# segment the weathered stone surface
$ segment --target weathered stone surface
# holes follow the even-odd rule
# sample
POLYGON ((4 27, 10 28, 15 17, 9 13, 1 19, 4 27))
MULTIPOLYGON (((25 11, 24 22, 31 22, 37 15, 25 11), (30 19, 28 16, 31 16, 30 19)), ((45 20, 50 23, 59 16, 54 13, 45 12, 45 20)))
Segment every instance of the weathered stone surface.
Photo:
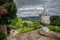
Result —
POLYGON ((17 34, 18 34, 17 30, 13 29, 10 30, 10 35, 15 36, 17 34))
POLYGON ((42 37, 37 40, 51 40, 47 38, 42 36, 42 37))
POLYGON ((49 37, 49 39, 54 40, 60 40, 60 35, 52 31, 47 32, 39 31, 38 33, 43 36, 47 38, 49 37))
POLYGON ((39 31, 45 32, 49 32, 49 29, 46 27, 42 27, 42 29, 41 27, 39 31))
POLYGON ((41 29, 35 30, 27 33, 26 33, 14 36, 11 37, 10 35, 7 40, 60 40, 60 35, 54 32, 50 31, 46 33, 45 31, 45 33, 43 32, 39 33, 41 32, 39 31, 41 29), (43 34, 42 35, 42 33, 43 33, 43 34))

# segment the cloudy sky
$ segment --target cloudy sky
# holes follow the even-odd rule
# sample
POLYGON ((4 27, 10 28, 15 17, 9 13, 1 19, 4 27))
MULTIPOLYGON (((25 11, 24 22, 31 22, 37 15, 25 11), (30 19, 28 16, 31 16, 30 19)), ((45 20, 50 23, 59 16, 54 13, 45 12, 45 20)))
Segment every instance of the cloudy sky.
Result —
POLYGON ((17 13, 18 17, 22 17, 33 16, 38 16, 44 9, 44 8, 50 13, 56 15, 60 15, 60 0, 14 0, 17 6, 18 12, 17 13))

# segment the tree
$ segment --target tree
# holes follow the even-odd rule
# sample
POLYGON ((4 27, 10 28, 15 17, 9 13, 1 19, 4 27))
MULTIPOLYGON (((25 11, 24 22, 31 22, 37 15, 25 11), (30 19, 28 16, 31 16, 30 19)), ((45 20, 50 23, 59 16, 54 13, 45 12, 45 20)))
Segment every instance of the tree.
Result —
POLYGON ((51 25, 57 26, 60 26, 60 16, 52 16, 50 17, 51 25))
POLYGON ((6 28, 8 27, 5 25, 10 24, 10 20, 16 17, 16 15, 17 9, 15 4, 13 0, 0 0, 0 40, 6 39, 5 38, 7 33, 8 32, 4 30, 8 30, 6 28))
POLYGON ((1 11, 0 10, 1 19, 0 20, 0 24, 9 24, 8 20, 9 21, 11 19, 15 18, 16 16, 17 9, 15 4, 13 0, 0 0, 0 5, 2 8, 2 10, 4 11, 4 9, 4 7, 6 12, 7 9, 7 14, 5 14, 4 13, 4 12, 3 12, 2 11, 3 16, 2 14, 1 16, 1 11))
POLYGON ((0 6, 0 18, 1 20, 1 15, 4 15, 8 13, 7 10, 8 9, 6 9, 2 6, 0 6))

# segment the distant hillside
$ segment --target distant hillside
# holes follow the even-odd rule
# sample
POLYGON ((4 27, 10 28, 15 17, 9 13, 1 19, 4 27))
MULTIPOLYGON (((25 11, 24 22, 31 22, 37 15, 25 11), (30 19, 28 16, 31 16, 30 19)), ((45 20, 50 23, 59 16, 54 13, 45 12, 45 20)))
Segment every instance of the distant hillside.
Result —
POLYGON ((28 17, 19 17, 23 19, 21 20, 38 20, 40 18, 37 16, 32 16, 28 17))

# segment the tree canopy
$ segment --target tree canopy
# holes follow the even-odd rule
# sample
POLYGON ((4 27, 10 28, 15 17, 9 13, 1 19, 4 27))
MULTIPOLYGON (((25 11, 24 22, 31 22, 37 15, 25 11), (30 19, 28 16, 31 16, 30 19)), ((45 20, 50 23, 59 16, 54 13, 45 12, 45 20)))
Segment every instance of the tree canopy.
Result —
POLYGON ((9 24, 9 20, 15 18, 16 16, 17 9, 15 4, 13 0, 0 0, 0 24, 9 24))
POLYGON ((60 16, 52 16, 50 17, 51 23, 51 25, 58 26, 60 26, 60 16))

